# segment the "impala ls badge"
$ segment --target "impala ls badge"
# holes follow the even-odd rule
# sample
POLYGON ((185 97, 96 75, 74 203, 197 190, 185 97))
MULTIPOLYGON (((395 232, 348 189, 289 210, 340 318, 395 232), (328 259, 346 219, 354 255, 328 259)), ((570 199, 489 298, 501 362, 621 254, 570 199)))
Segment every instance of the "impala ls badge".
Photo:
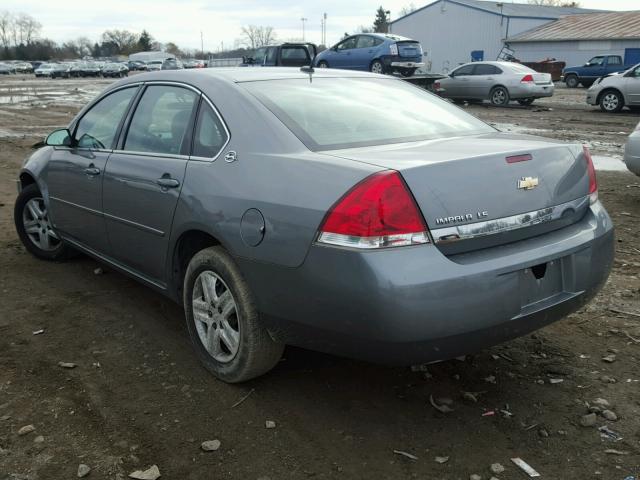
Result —
POLYGON ((539 185, 539 179, 536 177, 522 177, 518 182, 517 188, 519 189, 530 190, 534 188, 539 185))
POLYGON ((224 157, 225 162, 230 163, 231 163, 237 160, 237 153, 234 151, 229 151, 224 157))

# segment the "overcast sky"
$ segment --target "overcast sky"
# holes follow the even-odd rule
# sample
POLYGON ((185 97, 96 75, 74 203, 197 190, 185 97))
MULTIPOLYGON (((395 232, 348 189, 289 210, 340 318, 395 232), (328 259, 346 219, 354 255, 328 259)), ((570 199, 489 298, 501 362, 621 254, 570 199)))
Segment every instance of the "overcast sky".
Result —
MULTIPOLYGON (((297 2, 288 0, 71 0, 2 0, 0 10, 29 13, 43 24, 42 36, 58 41, 64 41, 85 35, 96 41, 105 29, 127 29, 138 33, 144 29, 148 30, 157 41, 164 42, 172 41, 182 47, 200 49, 200 31, 203 32, 205 50, 217 51, 224 41, 225 50, 232 47, 234 40, 241 37, 241 27, 248 24, 273 26, 280 40, 300 39, 302 35, 302 17, 306 18, 306 40, 320 43, 320 26, 322 14, 327 12, 327 44, 333 44, 346 32, 352 33, 361 25, 371 25, 377 8, 381 4, 391 12, 392 19, 397 18, 402 7, 413 3, 417 8, 432 2, 410 0, 332 0, 297 2)), ((640 0, 581 0, 581 5, 586 8, 621 10, 640 9, 640 0)))

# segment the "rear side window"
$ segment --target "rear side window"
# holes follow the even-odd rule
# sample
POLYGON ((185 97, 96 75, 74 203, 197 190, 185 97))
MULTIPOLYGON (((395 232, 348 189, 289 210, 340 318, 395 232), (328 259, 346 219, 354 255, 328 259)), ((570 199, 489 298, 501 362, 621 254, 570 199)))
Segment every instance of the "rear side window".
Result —
POLYGON ((608 64, 611 65, 621 65, 622 63, 621 57, 617 56, 609 56, 608 59, 608 64))
POLYGON ((191 90, 175 86, 153 85, 146 89, 137 107, 130 124, 124 147, 127 151, 167 154, 179 154, 183 152, 184 143, 192 112, 198 98, 197 94, 191 90))
POLYGON ((302 66, 310 64, 310 59, 308 51, 306 47, 300 46, 292 46, 284 47, 284 45, 281 49, 281 54, 282 62, 283 66, 302 66))
POLYGON ((477 64, 475 67, 474 75, 490 75, 499 74, 503 72, 497 67, 493 65, 487 64, 477 64))
POLYGON ((101 100, 88 111, 78 123, 74 137, 79 148, 104 149, 112 149, 121 120, 138 88, 139 87, 132 87, 119 90, 107 96, 101 100))
POLYGON ((197 157, 214 158, 224 146, 228 139, 228 135, 221 121, 209 104, 203 100, 198 114, 194 138, 192 155, 197 157))

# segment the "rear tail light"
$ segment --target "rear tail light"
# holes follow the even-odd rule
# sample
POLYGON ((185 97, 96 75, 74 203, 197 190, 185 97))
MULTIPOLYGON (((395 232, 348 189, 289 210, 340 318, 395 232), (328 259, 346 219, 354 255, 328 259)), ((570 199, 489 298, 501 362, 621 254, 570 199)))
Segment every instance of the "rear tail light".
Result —
POLYGON ((389 170, 369 176, 350 190, 331 208, 321 226, 318 238, 319 243, 363 249, 369 249, 424 244, 429 243, 428 230, 412 195, 398 172, 389 170))
POLYGON ((521 83, 534 83, 534 79, 532 75, 531 74, 527 74, 522 78, 521 83))
POLYGON ((390 50, 390 54, 396 56, 398 55, 398 48, 397 44, 390 44, 389 48, 390 50))
POLYGON ((587 163, 587 168, 589 179, 589 190, 590 202, 591 204, 595 203, 598 199, 598 189, 595 169, 592 158, 589 148, 585 145, 583 148, 584 157, 587 163))

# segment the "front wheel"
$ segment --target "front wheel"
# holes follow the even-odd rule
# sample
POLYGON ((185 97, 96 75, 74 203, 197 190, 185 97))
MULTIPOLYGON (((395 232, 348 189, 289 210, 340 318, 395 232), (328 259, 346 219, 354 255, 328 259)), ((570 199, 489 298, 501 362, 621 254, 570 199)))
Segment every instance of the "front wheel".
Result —
POLYGON ((527 98, 525 99, 520 99, 519 98, 518 103, 523 106, 527 106, 532 105, 535 99, 533 98, 527 98))
POLYGON ((490 96, 490 100, 493 105, 500 106, 506 106, 509 102, 509 94, 508 90, 504 87, 496 87, 491 91, 490 96))
POLYGON ((574 75, 568 75, 565 79, 566 86, 569 88, 577 88, 579 84, 578 76, 574 75))
POLYGON ((22 189, 17 198, 14 209, 14 222, 19 237, 26 249, 32 254, 40 259, 56 261, 64 260, 70 256, 71 249, 60 240, 58 234, 54 231, 44 199, 36 184, 31 184, 22 189))
POLYGON ((601 96, 599 104, 602 111, 609 113, 617 113, 621 111, 624 105, 624 100, 620 92, 614 90, 610 90, 604 92, 601 96))
POLYGON ((373 73, 382 74, 384 73, 384 67, 381 61, 377 60, 375 60, 371 63, 370 67, 370 71, 373 73))
POLYGON ((184 306, 187 326, 192 343, 200 360, 207 370, 220 379, 229 383, 243 382, 259 376, 271 370, 280 359, 284 348, 283 344, 274 340, 260 321, 260 317, 249 287, 230 255, 220 245, 204 249, 196 254, 189 263, 184 281, 184 306))

